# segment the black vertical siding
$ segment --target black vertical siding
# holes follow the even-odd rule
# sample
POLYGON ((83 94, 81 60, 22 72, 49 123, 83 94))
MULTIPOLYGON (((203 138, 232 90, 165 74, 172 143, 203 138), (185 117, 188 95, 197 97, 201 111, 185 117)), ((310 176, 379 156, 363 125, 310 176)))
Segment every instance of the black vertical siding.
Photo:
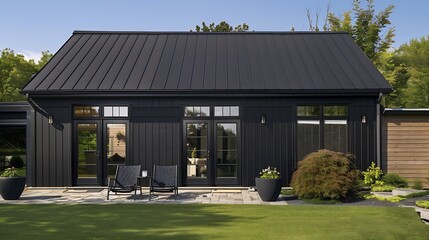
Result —
POLYGON ((153 165, 179 165, 180 177, 180 182, 184 184, 184 164, 182 108, 187 105, 240 105, 241 170, 240 177, 242 186, 254 186, 254 179, 262 169, 271 166, 278 168, 283 177, 283 182, 285 186, 289 184, 293 172, 297 166, 295 157, 296 139, 296 121, 295 104, 332 104, 336 102, 349 105, 348 138, 349 151, 357 155, 356 164, 360 169, 365 170, 371 162, 375 160, 376 153, 375 130, 375 98, 233 98, 198 98, 141 98, 137 99, 88 99, 82 100, 66 99, 54 101, 48 99, 39 101, 44 110, 53 115, 55 122, 63 126, 63 129, 58 129, 49 124, 47 118, 38 113, 28 117, 34 118, 34 125, 28 129, 29 135, 28 140, 34 139, 33 146, 29 151, 29 186, 72 186, 72 169, 73 133, 72 104, 95 104, 101 106, 105 104, 125 104, 130 106, 129 115, 129 132, 127 164, 139 164, 151 174, 153 165), (367 124, 361 124, 361 114, 367 116, 367 124), (261 114, 266 115, 266 124, 261 124, 261 114))

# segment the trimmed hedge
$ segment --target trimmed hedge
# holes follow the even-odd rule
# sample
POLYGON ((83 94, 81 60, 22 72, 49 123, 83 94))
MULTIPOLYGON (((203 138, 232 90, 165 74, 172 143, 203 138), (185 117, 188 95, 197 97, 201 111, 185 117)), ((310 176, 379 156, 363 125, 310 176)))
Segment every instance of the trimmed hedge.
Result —
POLYGON ((291 185, 296 195, 301 198, 338 199, 342 199, 356 196, 359 189, 360 174, 353 162, 355 158, 355 156, 351 154, 346 154, 338 152, 334 152, 329 150, 319 150, 308 155, 298 164, 298 168, 293 175, 291 185))

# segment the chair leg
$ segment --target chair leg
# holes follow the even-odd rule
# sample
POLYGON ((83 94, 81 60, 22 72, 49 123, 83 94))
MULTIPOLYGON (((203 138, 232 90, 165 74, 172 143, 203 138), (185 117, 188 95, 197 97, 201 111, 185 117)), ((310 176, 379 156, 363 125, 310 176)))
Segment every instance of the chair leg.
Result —
POLYGON ((133 190, 135 190, 134 197, 134 202, 136 199, 137 191, 137 187, 133 190))
POLYGON ((107 200, 109 200, 109 197, 110 189, 108 189, 107 196, 107 200))

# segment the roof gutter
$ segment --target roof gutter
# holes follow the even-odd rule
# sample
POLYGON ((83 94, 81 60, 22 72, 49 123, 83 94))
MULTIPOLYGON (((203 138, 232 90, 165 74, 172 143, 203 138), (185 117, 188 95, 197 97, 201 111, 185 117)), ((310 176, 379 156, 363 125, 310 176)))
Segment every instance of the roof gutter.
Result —
POLYGON ((54 116, 52 115, 51 115, 43 109, 35 102, 33 100, 29 95, 27 92, 26 97, 26 98, 29 104, 38 112, 43 116, 47 118, 48 118, 49 125, 50 124, 55 128, 59 130, 63 130, 64 129, 64 125, 56 123, 54 120, 54 116))

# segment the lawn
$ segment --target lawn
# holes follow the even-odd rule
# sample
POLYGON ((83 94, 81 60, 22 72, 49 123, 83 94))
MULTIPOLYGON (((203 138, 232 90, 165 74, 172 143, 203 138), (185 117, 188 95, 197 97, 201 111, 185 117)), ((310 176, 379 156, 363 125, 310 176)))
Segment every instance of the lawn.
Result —
POLYGON ((429 227, 421 222, 413 208, 379 207, 317 206, 228 205, 144 205, 134 204, 130 205, 120 204, 98 205, 14 205, 2 204, 0 208, 0 239, 184 239, 188 240, 201 239, 331 239, 429 239, 429 227))

